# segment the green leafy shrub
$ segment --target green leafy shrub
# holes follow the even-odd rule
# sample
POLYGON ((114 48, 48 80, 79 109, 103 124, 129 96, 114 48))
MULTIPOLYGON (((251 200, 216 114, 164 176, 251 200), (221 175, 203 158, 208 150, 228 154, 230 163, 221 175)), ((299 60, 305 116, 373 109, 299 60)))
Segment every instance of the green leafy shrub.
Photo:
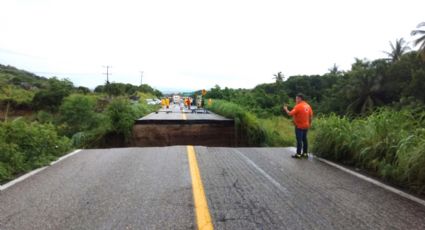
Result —
POLYGON ((72 141, 72 145, 76 147, 77 148, 91 148, 102 147, 102 143, 106 135, 110 132, 111 128, 111 123, 109 119, 106 114, 100 113, 102 114, 97 114, 96 119, 97 119, 97 123, 102 124, 89 130, 81 131, 73 134, 71 139, 72 141))
POLYGON ((53 115, 51 113, 41 110, 37 112, 36 116, 36 120, 39 122, 44 124, 45 123, 53 123, 54 119, 53 115))
POLYGON ((107 114, 111 122, 111 131, 115 132, 115 133, 123 135, 127 140, 131 133, 135 118, 138 116, 137 112, 132 105, 128 99, 122 98, 115 98, 109 105, 107 109, 107 114))
POLYGON ((70 137, 71 136, 78 132, 85 131, 92 129, 100 125, 98 115, 95 111, 96 105, 96 97, 92 96, 74 94, 65 98, 59 110, 59 120, 61 124, 61 131, 66 135, 70 137))
POLYGON ((16 119, 11 122, 4 122, 0 123, 0 181, 9 179, 14 175, 45 165, 67 152, 71 149, 70 140, 65 137, 60 137, 57 133, 55 127, 51 124, 41 124, 36 122, 30 123, 22 119, 16 119))
POLYGON ((64 98, 68 96, 73 88, 73 83, 68 80, 59 80, 56 78, 51 78, 47 80, 48 84, 48 87, 37 92, 34 96, 32 102, 33 108, 40 110, 47 110, 56 113, 64 98))
POLYGON ((134 120, 143 116, 156 110, 158 107, 140 103, 132 103, 126 98, 122 97, 118 97, 111 100, 100 99, 96 96, 73 94, 64 99, 59 111, 59 130, 64 134, 71 138, 73 146, 80 148, 98 148, 112 146, 116 147, 125 146, 131 135, 134 120))
POLYGON ((1 87, 0 88, 0 106, 4 106, 8 103, 10 103, 11 107, 14 108, 24 107, 27 108, 29 107, 34 96, 34 91, 28 90, 23 89, 12 85, 5 85, 1 87))

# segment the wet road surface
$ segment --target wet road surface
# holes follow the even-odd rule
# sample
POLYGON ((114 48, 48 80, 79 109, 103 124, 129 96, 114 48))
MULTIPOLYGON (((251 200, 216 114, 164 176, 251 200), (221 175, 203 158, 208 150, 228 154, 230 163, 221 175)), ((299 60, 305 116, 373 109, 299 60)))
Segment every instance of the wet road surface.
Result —
MULTIPOLYGON (((203 189, 199 194, 204 195, 208 206, 205 212, 211 217, 211 225, 216 229, 425 229, 425 207, 353 176, 314 159, 298 160, 290 158, 292 148, 213 148, 195 146, 194 151, 203 189)), ((186 145, 156 148, 132 148, 84 150, 7 189, 0 192, 0 229, 197 229, 199 205, 194 202, 194 184, 186 145)))

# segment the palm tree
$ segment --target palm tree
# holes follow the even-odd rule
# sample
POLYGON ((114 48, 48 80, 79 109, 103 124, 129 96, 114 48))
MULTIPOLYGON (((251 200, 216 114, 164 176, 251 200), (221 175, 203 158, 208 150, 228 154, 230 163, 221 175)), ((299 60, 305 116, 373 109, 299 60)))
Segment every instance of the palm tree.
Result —
POLYGON ((383 104, 383 101, 381 100, 384 88, 383 87, 384 79, 383 74, 378 72, 377 67, 378 63, 372 63, 356 59, 356 68, 350 72, 349 78, 345 85, 345 89, 346 99, 350 102, 348 106, 347 110, 351 112, 364 114, 373 111, 374 108, 383 104))
POLYGON ((396 39, 396 41, 394 45, 391 41, 390 44, 391 48, 391 52, 388 52, 384 51, 384 53, 386 53, 388 55, 392 62, 396 62, 396 61, 400 60, 401 56, 411 49, 410 48, 409 46, 408 46, 403 38, 399 38, 401 39, 396 39))
POLYGON ((341 71, 340 71, 338 66, 337 66, 335 62, 334 65, 332 67, 328 68, 329 73, 333 75, 337 75, 341 73, 341 71))
POLYGON ((355 79, 354 82, 351 82, 352 86, 348 88, 347 94, 351 101, 347 109, 356 113, 362 113, 371 112, 375 107, 380 105, 383 103, 380 99, 379 95, 382 90, 382 82, 383 78, 382 75, 374 76, 362 75, 355 79))
POLYGON ((276 81, 276 83, 282 83, 284 78, 283 74, 281 73, 283 72, 278 72, 278 73, 273 75, 274 77, 273 79, 277 80, 276 81))
POLYGON ((417 29, 412 31, 411 34, 412 36, 419 35, 421 35, 414 41, 414 45, 416 46, 419 45, 419 49, 418 51, 421 56, 422 56, 423 60, 425 60, 425 28, 424 29, 420 29, 421 27, 425 27, 425 23, 425 22, 422 22, 417 25, 417 29))

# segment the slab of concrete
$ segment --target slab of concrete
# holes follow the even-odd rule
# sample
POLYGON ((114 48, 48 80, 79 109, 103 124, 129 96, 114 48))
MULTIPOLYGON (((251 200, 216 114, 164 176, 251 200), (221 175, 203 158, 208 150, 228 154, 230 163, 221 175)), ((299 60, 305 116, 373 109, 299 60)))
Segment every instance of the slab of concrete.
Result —
POLYGON ((236 146, 235 121, 210 112, 206 113, 192 113, 191 110, 182 110, 175 106, 170 109, 163 109, 139 119, 135 121, 133 128, 133 133, 132 146, 142 147, 145 146, 160 146, 183 145, 221 146, 236 146))

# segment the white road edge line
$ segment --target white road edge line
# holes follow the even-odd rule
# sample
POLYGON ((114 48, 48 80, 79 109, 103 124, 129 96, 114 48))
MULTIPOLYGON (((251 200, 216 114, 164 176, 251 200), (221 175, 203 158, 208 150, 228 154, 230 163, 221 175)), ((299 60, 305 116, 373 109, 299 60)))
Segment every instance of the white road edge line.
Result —
POLYGON ((61 157, 57 160, 53 162, 50 163, 50 165, 52 165, 56 164, 61 161, 67 158, 72 156, 81 151, 81 149, 78 149, 68 154, 61 157))
POLYGON ((36 169, 13 180, 1 186, 0 187, 0 191, 2 191, 32 176, 42 171, 48 167, 53 165, 75 154, 81 151, 81 149, 78 149, 66 155, 61 157, 57 160, 53 162, 51 162, 49 166, 45 166, 41 168, 36 169))
MULTIPOLYGON (((387 185, 369 177, 365 176, 361 174, 339 165, 314 155, 313 155, 315 159, 316 159, 324 163, 334 167, 361 179, 373 184, 386 190, 392 192, 410 200, 425 206, 425 200, 419 198, 404 192, 400 190, 393 187, 387 185)), ((297 148, 291 147, 290 147, 295 153, 296 149, 297 148)))
MULTIPOLYGON (((383 183, 369 177, 365 176, 361 174, 339 165, 314 155, 313 155, 315 159, 316 159, 324 163, 334 167, 361 179, 373 184, 386 190, 392 192, 410 200, 418 203, 424 206, 425 206, 425 200, 422 199, 409 194, 402 191, 393 187, 387 185, 383 183)), ((294 152, 296 151, 296 147, 290 147, 290 149, 294 150, 294 152)))
POLYGON ((289 194, 289 191, 278 182, 271 176, 268 174, 262 169, 258 166, 249 158, 239 151, 237 150, 236 152, 243 158, 244 158, 245 161, 252 166, 258 171, 267 179, 276 187, 282 192, 286 194, 289 194))

